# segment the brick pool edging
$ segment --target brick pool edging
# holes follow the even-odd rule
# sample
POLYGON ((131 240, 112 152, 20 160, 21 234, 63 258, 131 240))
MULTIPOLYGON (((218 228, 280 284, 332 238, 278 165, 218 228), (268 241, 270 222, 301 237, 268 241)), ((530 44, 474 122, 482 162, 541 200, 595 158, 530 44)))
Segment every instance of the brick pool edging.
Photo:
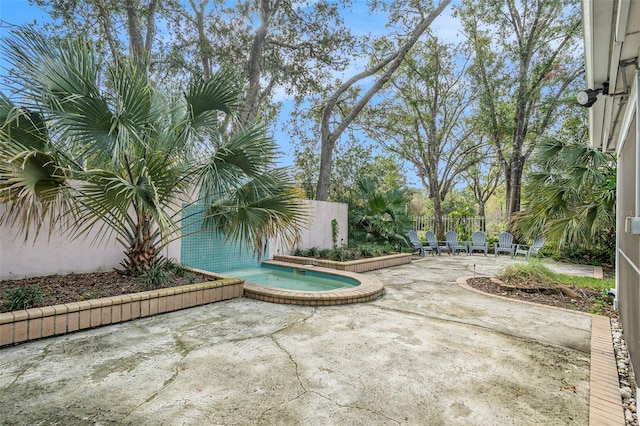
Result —
POLYGON ((480 294, 505 300, 553 309, 591 317, 590 364, 590 389, 589 412, 589 425, 618 425, 622 426, 626 425, 620 390, 617 367, 613 345, 610 321, 608 317, 594 314, 520 300, 484 292, 468 285, 467 280, 473 277, 462 277, 457 279, 457 284, 464 289, 480 294))
POLYGON ((319 259, 307 257, 286 255, 275 255, 272 260, 303 265, 310 265, 349 272, 360 273, 411 263, 412 259, 412 255, 408 253, 401 253, 342 262, 323 259, 319 259))
POLYGON ((337 270, 309 265, 301 265, 278 261, 265 261, 264 263, 301 269, 317 271, 332 275, 348 277, 360 282, 360 285, 350 288, 346 288, 329 291, 307 291, 291 290, 258 285, 247 282, 244 283, 244 296, 250 298, 273 303, 292 304, 307 306, 329 306, 365 302, 376 299, 383 293, 384 289, 382 282, 376 278, 351 272, 337 270))
MULTIPOLYGON (((0 347, 29 341, 127 321, 234 298, 242 297, 244 280, 236 278, 219 279, 219 280, 116 296, 18 311, 0 313, 0 347)), ((196 270, 198 272, 213 276, 205 271, 196 270)))

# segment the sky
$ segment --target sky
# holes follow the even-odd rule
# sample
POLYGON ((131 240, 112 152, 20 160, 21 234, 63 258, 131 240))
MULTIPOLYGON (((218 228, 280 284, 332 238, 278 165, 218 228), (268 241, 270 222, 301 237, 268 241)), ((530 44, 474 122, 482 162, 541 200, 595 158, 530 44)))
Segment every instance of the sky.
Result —
MULTIPOLYGON (((49 16, 36 6, 30 5, 27 0, 0 0, 0 36, 4 36, 13 25, 22 25, 32 23, 35 19, 38 23, 50 20, 49 16)), ((354 12, 343 14, 344 21, 356 32, 366 33, 375 32, 377 28, 384 32, 384 21, 381 17, 370 16, 366 13, 367 9, 365 0, 354 0, 353 5, 354 12), (360 9, 363 13, 357 13, 360 9)), ((282 151, 281 166, 292 166, 294 159, 294 147, 290 141, 290 137, 282 128, 282 124, 291 114, 293 102, 282 98, 283 104, 280 121, 273 127, 273 136, 282 151)), ((442 40, 453 42, 461 40, 460 26, 457 20, 452 15, 453 9, 450 4, 441 15, 432 24, 431 30, 439 35, 442 40)), ((4 58, 0 57, 0 78, 5 74, 5 63, 4 58)), ((362 70, 356 66, 345 73, 347 78, 362 70)), ((410 186, 419 186, 418 182, 411 179, 410 186)), ((454 0, 451 4, 458 4, 460 0, 454 0)), ((409 177, 415 173, 408 173, 409 177)))

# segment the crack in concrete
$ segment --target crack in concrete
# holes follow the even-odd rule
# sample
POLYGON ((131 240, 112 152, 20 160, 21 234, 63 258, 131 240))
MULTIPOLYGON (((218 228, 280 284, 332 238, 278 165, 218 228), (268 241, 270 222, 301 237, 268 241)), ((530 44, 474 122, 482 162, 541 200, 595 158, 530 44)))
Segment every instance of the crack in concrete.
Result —
POLYGON ((276 346, 285 354, 289 357, 295 368, 296 379, 302 391, 292 398, 274 406, 269 407, 262 411, 258 419, 257 424, 261 424, 265 415, 277 407, 296 400, 300 398, 308 392, 307 388, 304 385, 300 376, 298 363, 294 360, 293 356, 278 342, 275 335, 280 332, 300 323, 304 323, 314 316, 317 311, 317 308, 313 308, 312 312, 307 316, 286 326, 268 335, 276 346))
POLYGON ((36 365, 43 361, 48 355, 50 351, 49 347, 54 344, 52 342, 46 345, 42 350, 42 354, 36 357, 30 362, 21 370, 19 370, 17 375, 12 382, 7 385, 3 390, 7 390, 14 386, 19 379, 29 370, 35 365, 36 365))
POLYGON ((309 391, 315 394, 322 398, 327 400, 341 408, 354 409, 366 411, 380 416, 384 418, 397 424, 401 424, 401 422, 389 416, 384 412, 371 409, 372 408, 357 406, 359 405, 342 404, 336 401, 331 398, 316 391, 309 391))
POLYGON ((191 347, 184 342, 180 337, 176 336, 176 345, 180 350, 181 358, 176 363, 173 370, 173 374, 169 378, 165 380, 160 388, 154 392, 145 400, 135 407, 119 421, 123 422, 144 405, 150 402, 156 398, 170 385, 176 380, 180 373, 180 366, 182 363, 191 352, 202 345, 195 345, 191 347))
POLYGON ((583 353, 590 353, 589 350, 586 351, 576 347, 560 346, 542 342, 533 338, 514 334, 507 331, 493 328, 470 321, 465 321, 451 314, 444 314, 451 317, 435 316, 417 312, 394 308, 386 307, 379 304, 373 304, 371 305, 385 311, 392 312, 424 318, 430 319, 446 323, 448 322, 467 326, 487 331, 510 338, 545 346, 553 347, 565 350, 574 350, 583 353))

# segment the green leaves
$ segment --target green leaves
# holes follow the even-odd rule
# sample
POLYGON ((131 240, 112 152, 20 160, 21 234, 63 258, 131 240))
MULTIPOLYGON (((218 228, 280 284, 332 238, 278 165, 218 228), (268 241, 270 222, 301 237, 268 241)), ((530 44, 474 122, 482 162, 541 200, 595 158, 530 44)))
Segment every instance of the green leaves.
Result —
POLYGON ((593 247, 603 244, 611 231, 615 229, 615 201, 616 197, 615 174, 615 159, 612 154, 600 151, 583 142, 565 142, 555 139, 548 139, 541 142, 534 158, 537 171, 529 175, 525 191, 529 200, 524 209, 517 217, 514 226, 526 238, 542 233, 557 241, 560 246, 567 244, 582 245, 593 247))
POLYGON ((193 203, 207 203, 210 224, 225 231, 231 240, 243 242, 261 254, 269 238, 282 234, 285 241, 293 241, 297 234, 297 224, 303 220, 304 211, 294 199, 291 180, 283 170, 273 168, 276 149, 261 127, 249 125, 223 139, 219 136, 225 119, 234 119, 241 107, 240 93, 232 75, 221 70, 209 80, 192 82, 185 93, 166 94, 157 89, 144 70, 124 61, 108 70, 104 84, 97 78, 96 59, 90 48, 81 42, 67 43, 48 49, 42 37, 28 30, 19 30, 9 37, 5 49, 10 50, 15 68, 24 72, 13 80, 27 96, 27 108, 16 108, 5 95, 0 101, 0 201, 8 203, 7 211, 0 219, 0 223, 17 224, 26 237, 33 226, 38 231, 48 217, 50 232, 59 226, 74 239, 98 230, 95 242, 107 242, 113 235, 126 248, 127 259, 122 263, 130 273, 140 274, 156 265, 161 258, 160 249, 172 239, 180 237, 180 212, 193 203), (195 190, 196 197, 191 197, 187 190, 195 190))

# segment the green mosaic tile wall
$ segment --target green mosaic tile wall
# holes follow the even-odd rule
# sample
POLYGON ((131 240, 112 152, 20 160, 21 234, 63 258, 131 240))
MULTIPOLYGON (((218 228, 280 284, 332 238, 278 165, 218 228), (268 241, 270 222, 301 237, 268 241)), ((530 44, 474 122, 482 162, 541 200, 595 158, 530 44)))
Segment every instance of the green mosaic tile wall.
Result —
MULTIPOLYGON (((233 270, 257 267, 260 263, 251 250, 234 244, 230 242, 225 242, 225 236, 215 231, 195 232, 201 229, 202 223, 203 211, 201 206, 192 206, 187 208, 182 216, 190 218, 185 220, 183 231, 184 236, 181 242, 181 264, 213 272, 223 273, 233 270)), ((268 259, 268 250, 264 257, 268 259)))

